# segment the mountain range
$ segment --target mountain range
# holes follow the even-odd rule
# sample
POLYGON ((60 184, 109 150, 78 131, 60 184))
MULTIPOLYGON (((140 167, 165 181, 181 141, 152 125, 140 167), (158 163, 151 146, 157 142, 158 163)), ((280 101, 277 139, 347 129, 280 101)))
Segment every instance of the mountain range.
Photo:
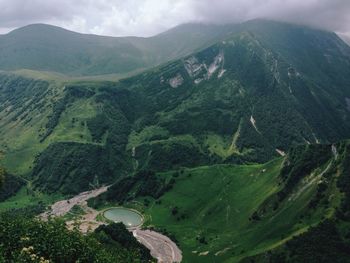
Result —
POLYGON ((203 47, 229 31, 229 27, 209 26, 193 24, 180 26, 150 38, 132 37, 112 37, 82 34, 70 31, 54 26, 42 24, 33 24, 15 30, 5 35, 0 36, 0 58, 2 62, 0 69, 6 70, 27 69, 56 72, 74 76, 111 74, 136 72, 175 59, 192 52, 196 49, 203 47), (175 39, 183 39, 180 43, 175 39))
POLYGON ((0 37, 0 147, 2 165, 8 170, 1 196, 0 209, 28 206, 39 201, 47 206, 55 195, 69 196, 103 185, 112 185, 107 192, 89 201, 89 205, 98 209, 114 204, 137 206, 147 217, 146 225, 170 234, 178 243, 187 262, 349 262, 349 179, 350 97, 350 47, 332 32, 268 20, 253 20, 241 24, 219 25, 185 24, 150 38, 125 37, 121 38, 79 34, 56 27, 40 24, 23 27, 0 37))

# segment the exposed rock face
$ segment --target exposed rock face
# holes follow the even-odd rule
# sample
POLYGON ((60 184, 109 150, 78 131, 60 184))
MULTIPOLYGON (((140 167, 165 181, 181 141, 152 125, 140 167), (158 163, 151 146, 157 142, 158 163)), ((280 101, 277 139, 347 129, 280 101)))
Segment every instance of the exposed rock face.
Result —
POLYGON ((214 59, 214 61, 209 65, 207 74, 208 78, 208 79, 221 67, 224 60, 224 56, 222 50, 214 59))
POLYGON ((184 61, 184 64, 185 68, 189 75, 190 76, 193 78, 198 76, 202 71, 202 70, 204 67, 204 65, 200 63, 199 62, 196 57, 192 56, 190 57, 184 61))
POLYGON ((218 78, 221 78, 226 71, 225 69, 221 69, 218 74, 218 78))
POLYGON ((196 84, 197 84, 201 83, 203 79, 201 78, 197 78, 199 79, 195 79, 194 82, 196 84))
POLYGON ((256 125, 256 122, 253 116, 251 114, 250 121, 251 123, 254 128, 258 133, 259 131, 256 125))
POLYGON ((223 51, 220 51, 219 54, 214 57, 213 61, 210 65, 206 65, 204 62, 200 63, 198 59, 196 57, 192 56, 184 60, 184 66, 186 70, 190 77, 194 79, 194 84, 198 84, 204 80, 205 79, 210 79, 213 75, 213 74, 219 70, 217 77, 220 78, 222 77, 226 70, 224 69, 223 68, 224 59, 224 55, 223 51))
POLYGON ((281 156, 285 156, 287 154, 285 152, 281 150, 276 148, 277 149, 275 149, 277 153, 281 156))
POLYGON ((184 81, 184 80, 181 74, 179 72, 176 76, 170 79, 169 78, 169 83, 172 88, 176 88, 182 85, 184 81))

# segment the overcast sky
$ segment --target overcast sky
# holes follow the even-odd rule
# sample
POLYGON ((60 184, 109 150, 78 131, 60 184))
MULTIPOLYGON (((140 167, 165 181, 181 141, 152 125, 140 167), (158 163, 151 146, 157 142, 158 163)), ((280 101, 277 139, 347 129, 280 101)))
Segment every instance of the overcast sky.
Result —
POLYGON ((77 32, 117 36, 133 35, 140 36, 148 36, 153 35, 180 24, 188 22, 223 23, 239 22, 255 18, 267 18, 305 24, 330 30, 347 35, 350 39, 350 0, 0 0, 0 33, 5 33, 15 28, 34 23, 46 23, 60 26, 77 32))

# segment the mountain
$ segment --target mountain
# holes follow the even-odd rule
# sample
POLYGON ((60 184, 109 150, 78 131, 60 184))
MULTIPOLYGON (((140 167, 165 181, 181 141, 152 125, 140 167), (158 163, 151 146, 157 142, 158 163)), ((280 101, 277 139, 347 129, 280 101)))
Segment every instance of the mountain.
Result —
MULTIPOLYGON (((137 50, 158 51, 159 59, 153 65, 164 63, 117 82, 78 80, 31 76, 16 72, 0 72, 0 151, 3 155, 2 163, 10 175, 23 177, 29 183, 17 193, 10 192, 13 198, 0 203, 0 207, 24 207, 30 202, 49 204, 52 197, 76 194, 103 184, 112 184, 107 192, 88 202, 96 208, 124 205, 136 208, 144 214, 147 226, 153 227, 177 240, 184 255, 184 262, 237 262, 246 260, 254 262, 304 262, 338 253, 341 260, 347 257, 348 239, 348 166, 350 125, 350 48, 335 33, 284 23, 262 20, 255 20, 240 24, 220 26, 184 25, 149 39, 127 38, 107 38, 112 43, 129 40, 137 50), (331 251, 329 255, 321 248, 317 251, 312 250, 313 244, 301 250, 303 240, 318 239, 332 232, 331 251)), ((101 37, 82 35, 55 28, 57 34, 70 35, 70 41, 82 38, 99 40, 105 44, 101 37)), ((84 66, 73 63, 79 73, 86 72, 84 66)), ((75 44, 67 41, 64 54, 74 54, 66 51, 75 44)), ((20 30, 6 35, 24 35, 20 30)), ((80 50, 89 54, 82 45, 80 50)), ((62 66, 56 60, 54 66, 62 66)))
POLYGON ((350 44, 350 39, 349 35, 345 34, 340 34, 340 36, 349 46, 350 44))
MULTIPOLYGON (((194 166, 203 164, 265 162, 275 156, 282 155, 293 145, 300 144, 332 142, 347 138, 350 131, 349 117, 350 48, 333 33, 286 24, 261 20, 239 25, 223 40, 190 55, 118 82, 65 82, 61 80, 38 80, 7 73, 1 75, 1 116, 2 128, 0 134, 2 141, 1 150, 5 152, 5 162, 11 172, 23 174, 32 172, 39 182, 51 183, 60 188, 56 181, 64 185, 72 185, 64 175, 68 173, 73 180, 88 179, 81 186, 85 189, 96 176, 104 183, 138 169, 168 170, 180 166, 194 166), (83 159, 93 157, 90 168, 81 169, 81 163, 67 160, 83 159), (51 164, 49 159, 62 160, 51 164), (95 174, 96 167, 101 173, 95 174), (72 172, 81 174, 73 176, 72 172)), ((177 34, 186 31, 182 28, 173 30, 177 34)))
MULTIPOLYGON (((14 70, 25 69, 63 73, 70 76, 79 76, 113 74, 124 76, 138 72, 186 55, 210 45, 231 33, 246 31, 264 31, 263 27, 268 21, 258 20, 241 24, 216 25, 196 24, 184 24, 152 37, 145 38, 139 37, 110 37, 76 33, 59 27, 42 24, 35 24, 22 27, 4 35, 0 35, 0 70, 14 70)), ((268 32, 259 32, 267 33, 267 37, 275 35, 271 30, 281 30, 272 23, 268 32)), ((284 37, 288 37, 289 32, 284 31, 284 37)), ((276 44, 279 39, 270 39, 276 44)))
MULTIPOLYGON (((167 178, 176 182, 172 188, 157 200, 146 198, 151 201, 145 207, 145 212, 149 217, 148 226, 170 233, 176 237, 183 251, 185 262, 317 262, 317 258, 323 262, 349 262, 349 193, 348 189, 349 175, 348 171, 349 149, 349 142, 343 142, 335 145, 310 145, 294 147, 286 156, 262 165, 222 165, 204 166, 188 169, 181 169, 158 174, 159 178, 167 178)), ((147 197, 139 197, 135 200, 142 201, 147 197)))
POLYGON ((213 39, 225 33, 228 27, 197 25, 183 25, 153 37, 148 38, 132 37, 109 37, 76 33, 54 26, 42 24, 34 24, 17 29, 5 35, 0 36, 0 59, 1 63, 0 70, 11 70, 26 69, 59 72, 69 75, 95 75, 117 73, 128 73, 151 67, 182 56, 192 52, 196 49, 202 47, 213 39), (174 40, 182 39, 181 44, 174 40))

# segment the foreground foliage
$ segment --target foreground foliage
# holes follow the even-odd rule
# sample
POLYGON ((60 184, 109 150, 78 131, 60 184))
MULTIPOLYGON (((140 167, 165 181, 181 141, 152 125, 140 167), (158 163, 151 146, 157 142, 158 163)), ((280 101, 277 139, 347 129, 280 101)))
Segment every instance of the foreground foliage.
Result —
POLYGON ((22 214, 10 213, 0 215, 0 262, 64 262, 66 263, 73 262, 147 262, 151 261, 149 251, 137 242, 133 236, 125 228, 123 224, 112 224, 107 227, 101 227, 94 233, 84 236, 78 230, 68 231, 64 222, 59 220, 55 220, 47 222, 43 222, 36 219, 27 217, 22 214))

